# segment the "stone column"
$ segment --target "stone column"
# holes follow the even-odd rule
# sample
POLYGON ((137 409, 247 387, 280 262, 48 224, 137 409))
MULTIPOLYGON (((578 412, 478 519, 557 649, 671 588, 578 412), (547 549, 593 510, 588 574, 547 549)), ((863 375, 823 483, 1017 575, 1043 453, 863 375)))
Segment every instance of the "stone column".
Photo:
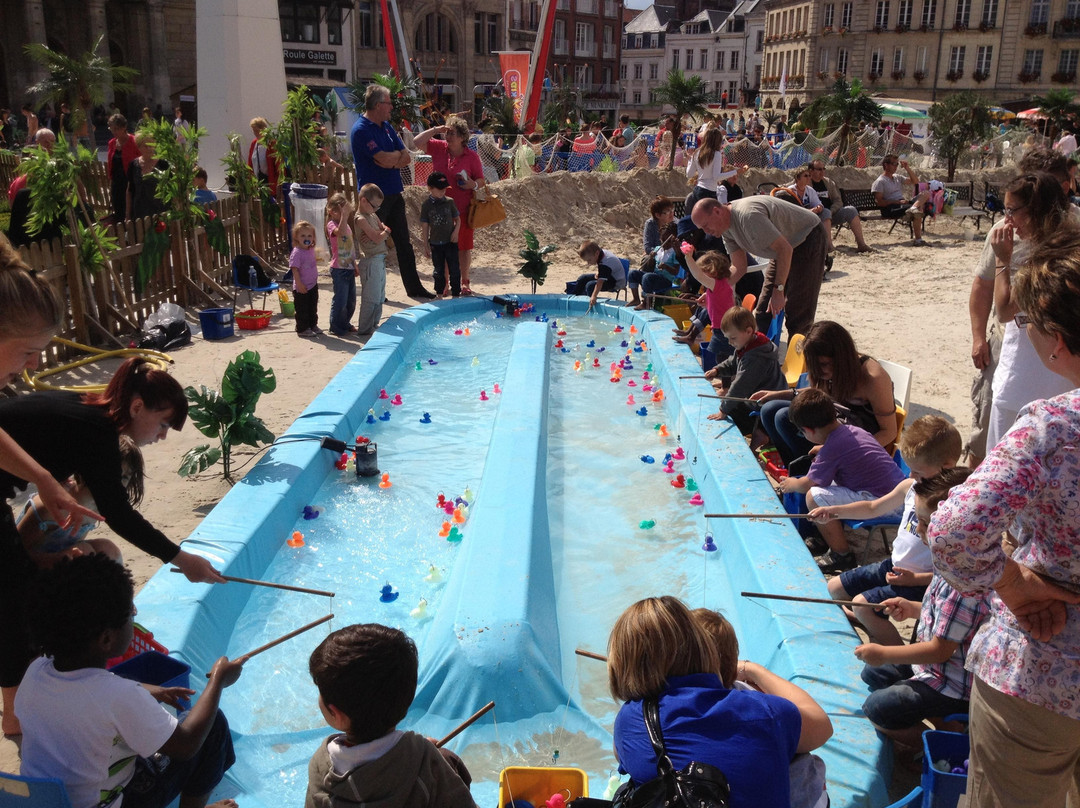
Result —
POLYGON ((168 52, 164 6, 164 0, 147 0, 149 19, 150 44, 149 53, 151 101, 152 110, 159 102, 167 112, 171 112, 170 85, 168 62, 168 52))
MULTIPOLYGON (((105 4, 105 0, 86 0, 86 6, 89 29, 89 39, 92 47, 101 37, 101 44, 97 51, 97 55, 111 64, 108 30, 105 4)), ((106 85, 103 89, 106 107, 115 99, 110 75, 106 85)))
MULTIPOLYGON (((47 44, 44 4, 42 0, 28 0, 25 4, 25 20, 27 39, 27 43, 47 44)), ((44 68, 35 61, 25 58, 15 58, 13 62, 22 64, 25 83, 22 90, 44 78, 46 74, 44 68)), ((17 106, 21 106, 21 99, 17 106)), ((22 52, 18 56, 23 57, 22 52)))

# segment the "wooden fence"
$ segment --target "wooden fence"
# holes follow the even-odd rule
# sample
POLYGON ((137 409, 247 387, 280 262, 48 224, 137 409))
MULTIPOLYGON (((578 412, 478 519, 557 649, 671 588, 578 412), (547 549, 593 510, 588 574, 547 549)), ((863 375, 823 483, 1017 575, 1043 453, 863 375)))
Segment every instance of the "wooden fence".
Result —
MULTIPOLYGON (((118 248, 110 253, 104 271, 92 276, 80 266, 77 247, 61 244, 60 240, 37 242, 19 250, 24 260, 52 283, 67 303, 68 310, 59 335, 86 345, 127 346, 128 338, 139 331, 144 320, 166 302, 197 309, 233 304, 232 261, 209 247, 204 228, 196 228, 192 234, 182 234, 179 223, 171 223, 171 245, 141 294, 135 292, 135 279, 147 229, 153 226, 152 217, 109 227, 106 231, 118 241, 118 248)), ((289 243, 282 222, 264 223, 259 211, 231 196, 210 205, 224 226, 232 257, 240 253, 260 256, 271 264, 288 253, 289 243)), ((45 352, 44 365, 53 366, 67 360, 73 351, 65 347, 53 345, 45 352)))

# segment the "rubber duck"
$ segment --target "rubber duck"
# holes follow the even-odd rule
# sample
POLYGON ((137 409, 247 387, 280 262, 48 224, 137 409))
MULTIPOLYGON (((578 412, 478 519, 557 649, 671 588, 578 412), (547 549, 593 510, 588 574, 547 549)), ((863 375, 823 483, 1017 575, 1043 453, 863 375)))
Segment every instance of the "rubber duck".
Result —
POLYGON ((639 523, 639 528, 644 530, 648 530, 653 528, 656 524, 655 520, 641 520, 639 523))
POLYGON ((643 417, 647 416, 648 412, 646 407, 642 405, 636 412, 637 415, 643 417))
POLYGON ((677 460, 685 460, 685 453, 683 448, 680 446, 676 448, 676 449, 672 457, 677 460))
POLYGON ((479 398, 480 401, 488 401, 489 399, 487 395, 486 390, 481 390, 479 398))
POLYGON ((422 364, 420 361, 416 361, 414 369, 418 371, 422 370, 422 364))
POLYGON ((646 368, 646 372, 650 372, 650 374, 653 370, 653 366, 652 363, 648 363, 646 368))
POLYGON ((592 348, 595 347, 595 340, 591 340, 587 343, 586 347, 592 348))
POLYGON ((419 420, 420 423, 425 424, 429 424, 432 422, 429 412, 424 412, 422 416, 419 420))
POLYGON ((632 379, 628 381, 628 387, 635 387, 637 386, 636 382, 632 379))
POLYGON ((465 328, 464 330, 464 334, 465 336, 469 336, 472 334, 471 333, 469 328, 465 328))
POLYGON ((402 403, 402 398, 400 394, 396 394, 391 401, 392 406, 401 406, 403 402, 402 403))
POLYGON ((573 368, 575 372, 580 372, 582 369, 582 362, 579 360, 575 360, 573 368))
POLYGON ((500 394, 502 393, 502 389, 501 389, 499 384, 498 383, 494 383, 493 388, 493 392, 496 394, 500 394))
POLYGON ((502 313, 498 311, 495 311, 494 314, 495 318, 498 319, 502 318, 502 313))
POLYGON ((463 535, 456 526, 451 528, 449 535, 447 537, 448 542, 455 543, 459 543, 463 539, 463 535))
POLYGON ((650 464, 655 463, 655 459, 649 455, 641 455, 640 459, 643 463, 650 464))
POLYGON ((378 398, 381 400, 386 400, 390 398, 385 388, 380 390, 378 398))
POLYGON ((600 368, 600 361, 599 357, 597 357, 593 359, 592 366, 594 368, 600 368))
POLYGON ((671 480, 670 484, 677 489, 681 489, 685 488, 685 478, 683 474, 678 474, 675 479, 671 480))
POLYGON ((286 542, 289 547, 297 548, 302 547, 305 545, 303 534, 299 531, 294 531, 291 536, 286 542))
POLYGON ((619 347, 626 348, 629 346, 629 343, 625 340, 622 340, 619 347))
POLYGON ((447 501, 445 495, 441 492, 439 492, 437 500, 437 509, 443 509, 447 501))
POLYGON ((693 492, 698 490, 698 485, 692 476, 686 479, 686 490, 693 492))
POLYGON ((416 608, 410 611, 410 617, 417 619, 423 619, 427 617, 427 609, 428 603, 425 598, 421 598, 416 608))
POLYGON ((613 330, 613 333, 622 333, 624 329, 621 325, 617 325, 613 330))
POLYGON ((695 492, 689 501, 688 504, 692 506, 704 506, 704 501, 700 492, 695 492))
POLYGON ((664 465, 663 469, 665 473, 672 474, 676 473, 675 471, 673 462, 669 461, 664 465))
POLYGON ((376 419, 375 420, 374 410, 369 408, 368 414, 366 418, 366 424, 374 424, 376 419))
POLYGON ((636 402, 632 393, 628 395, 626 403, 629 406, 635 406, 636 402))
POLYGON ((338 460, 336 460, 334 464, 336 469, 341 470, 345 470, 347 466, 348 462, 348 455, 346 452, 342 452, 342 453, 338 460))
POLYGON ((465 513, 463 508, 459 507, 453 511, 453 517, 452 521, 456 524, 462 524, 466 522, 466 518, 465 513))
POLYGON ((455 498, 454 502, 455 506, 461 506, 468 507, 468 504, 465 499, 461 496, 455 498))
POLYGON ((380 590, 380 601, 386 603, 392 602, 399 597, 399 593, 395 591, 388 581, 380 590))
POLYGON ((618 367, 618 363, 614 362, 612 362, 609 367, 609 371, 613 376, 618 367))
POLYGON ((659 436, 663 438, 669 437, 670 433, 666 425, 661 425, 659 432, 659 436))
POLYGON ((570 353, 570 349, 564 347, 560 349, 560 352, 565 354, 566 353, 570 353))
POLYGON ((653 427, 654 431, 659 431, 662 425, 662 424, 658 422, 659 423, 655 423, 653 427))
POLYGON ((644 384, 642 388, 643 392, 652 392, 654 388, 651 384, 644 384))
POLYGON ((566 804, 566 798, 563 793, 560 792, 552 795, 544 804, 545 808, 565 808, 566 804))
POLYGON ((634 368, 632 361, 628 358, 624 360, 623 367, 624 370, 633 370, 634 368))
POLYGON ((378 487, 386 489, 392 487, 392 483, 390 480, 390 476, 388 472, 381 474, 381 480, 378 487))
POLYGON ((354 442, 357 446, 369 444, 371 442, 369 438, 363 436, 357 435, 354 442))
POLYGON ((312 520, 318 518, 321 512, 315 506, 307 505, 303 507, 303 518, 306 520, 312 520))
POLYGON ((660 388, 656 388, 652 396, 652 400, 655 402, 659 402, 663 401, 665 396, 663 390, 660 388))
POLYGON ((441 582, 443 577, 439 568, 434 565, 429 565, 428 574, 422 579, 427 582, 434 583, 441 582))
POLYGON ((442 524, 439 534, 438 533, 439 537, 446 538, 449 536, 452 526, 450 522, 444 521, 442 524))
POLYGON ((641 353, 645 350, 642 346, 638 346, 633 348, 633 351, 637 353, 641 353))
POLYGON ((681 252, 685 255, 689 255, 693 253, 695 248, 688 241, 683 241, 680 245, 681 252))
POLYGON ((631 334, 637 334, 638 330, 636 326, 632 324, 631 325, 629 329, 629 330, 631 334))
POLYGON ((480 362, 478 356, 474 356, 471 362, 471 366, 474 367, 479 366, 480 362))
POLYGON ((669 464, 673 462, 674 456, 669 452, 665 453, 662 463, 669 464))
POLYGON ((463 334, 463 330, 461 329, 456 329, 454 332, 455 335, 461 335, 463 334))
POLYGON ((453 515, 455 508, 455 503, 451 500, 447 500, 443 507, 444 512, 448 515, 453 515))
POLYGON ((560 348, 564 347, 564 342, 560 339, 554 343, 554 347, 556 348, 560 348))
POLYGON ((702 545, 702 549, 707 552, 716 552, 718 548, 717 547, 714 541, 714 539, 711 533, 706 533, 705 538, 704 544, 702 545))
POLYGON ((566 331, 561 329, 557 331, 557 336, 561 337, 566 336, 566 331))
POLYGON ((379 416, 379 420, 385 422, 389 421, 391 418, 391 414, 389 410, 384 410, 384 412, 379 416))
POLYGON ((429 366, 434 366, 438 364, 438 362, 432 358, 429 358, 428 363, 429 366))
POLYGON ((557 329, 558 325, 558 321, 556 320, 551 320, 551 328, 553 329, 557 329))
POLYGON ((472 504, 475 498, 475 496, 470 487, 467 486, 463 493, 463 497, 467 503, 472 504))
POLYGON ((625 358, 620 360, 617 364, 618 368, 625 369, 625 362, 626 362, 625 358))

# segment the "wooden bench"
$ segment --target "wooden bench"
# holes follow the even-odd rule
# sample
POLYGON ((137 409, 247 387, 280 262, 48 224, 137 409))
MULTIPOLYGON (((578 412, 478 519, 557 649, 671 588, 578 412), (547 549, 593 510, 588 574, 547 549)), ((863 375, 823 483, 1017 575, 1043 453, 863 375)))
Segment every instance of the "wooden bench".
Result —
MULTIPOLYGON (((950 216, 959 218, 974 217, 977 230, 981 229, 981 217, 988 216, 993 224, 993 215, 984 208, 985 190, 982 201, 974 197, 974 182, 964 183, 943 183, 944 189, 956 191, 956 199, 950 216)), ((907 221, 904 217, 893 219, 888 219, 882 216, 872 191, 868 189, 840 189, 842 205, 855 207, 859 212, 862 219, 872 221, 891 221, 890 234, 899 221, 907 221)))
MULTIPOLYGON (((852 206, 858 211, 860 218, 866 221, 892 222, 889 231, 890 235, 900 221, 906 221, 904 217, 896 218, 887 218, 882 215, 876 202, 874 192, 869 189, 848 189, 840 188, 842 206, 852 206)), ((838 223, 836 228, 837 233, 843 225, 838 223)), ((911 231, 910 222, 908 222, 910 232, 911 231)))

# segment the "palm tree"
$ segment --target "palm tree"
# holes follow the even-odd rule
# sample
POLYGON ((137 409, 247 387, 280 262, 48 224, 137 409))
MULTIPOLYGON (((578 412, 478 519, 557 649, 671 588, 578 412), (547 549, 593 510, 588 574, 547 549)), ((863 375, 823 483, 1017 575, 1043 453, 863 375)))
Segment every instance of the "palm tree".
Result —
POLYGON ((564 85, 553 90, 544 107, 544 121, 548 128, 558 129, 566 125, 576 128, 577 123, 584 111, 580 101, 579 93, 568 86, 564 85))
MULTIPOLYGON (((404 80, 389 72, 385 74, 373 73, 371 83, 382 85, 387 88, 393 107, 390 121, 395 129, 400 129, 404 120, 411 124, 420 120, 419 102, 423 94, 421 79, 417 75, 404 80)), ((364 101, 368 82, 357 79, 348 85, 348 95, 353 103, 353 110, 362 115, 365 111, 364 101)))
POLYGON ((481 129, 490 134, 507 137, 511 137, 524 134, 524 130, 519 125, 515 108, 515 100, 508 96, 488 97, 484 104, 484 118, 481 124, 481 129))
POLYGON ((837 129, 837 165, 843 165, 853 133, 861 121, 866 121, 876 125, 882 119, 882 109, 863 88, 859 79, 853 79, 850 85, 843 77, 839 77, 828 94, 819 97, 802 110, 800 118, 801 125, 817 131, 819 135, 827 130, 837 129))
POLYGON ((676 127, 673 135, 668 163, 668 169, 673 168, 675 152, 682 127, 682 120, 685 115, 700 117, 707 111, 708 95, 703 81, 700 76, 686 77, 682 71, 673 68, 668 74, 666 82, 653 89, 653 98, 657 101, 673 108, 676 121, 676 127))
POLYGON ((28 89, 30 93, 48 99, 57 109, 61 103, 69 103, 73 109, 73 128, 77 133, 85 122, 90 122, 93 107, 104 103, 106 89, 110 84, 115 91, 127 92, 134 89, 131 80, 140 73, 132 68, 112 64, 108 59, 100 55, 104 36, 98 38, 91 50, 79 57, 70 57, 39 43, 32 43, 24 46, 25 53, 44 68, 49 75, 28 89))
POLYGON ((1080 115, 1080 104, 1073 102, 1074 91, 1066 88, 1052 89, 1044 96, 1036 96, 1032 99, 1050 122, 1051 128, 1048 134, 1052 140, 1058 131, 1080 115))
POLYGON ((932 105, 929 111, 929 122, 930 135, 938 154, 946 160, 947 170, 947 181, 953 181, 959 158, 970 149, 972 143, 978 143, 988 139, 992 129, 992 119, 988 103, 985 98, 971 91, 962 91, 932 105))

